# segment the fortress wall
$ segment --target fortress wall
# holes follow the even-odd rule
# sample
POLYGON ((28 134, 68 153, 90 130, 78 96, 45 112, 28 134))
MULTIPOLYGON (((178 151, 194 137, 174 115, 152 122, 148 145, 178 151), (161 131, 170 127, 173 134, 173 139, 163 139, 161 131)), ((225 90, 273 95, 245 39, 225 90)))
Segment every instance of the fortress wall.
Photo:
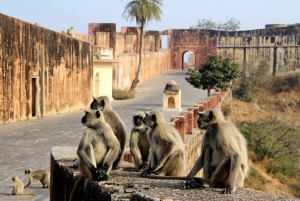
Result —
POLYGON ((79 40, 73 38, 65 34, 53 31, 1 14, 0 15, 0 124, 4 124, 17 121, 26 120, 34 116, 40 117, 77 110, 85 107, 90 103, 92 95, 92 69, 93 65, 92 50, 92 44, 79 40))
POLYGON ((245 60, 248 64, 251 63, 257 63, 262 60, 267 61, 270 67, 270 73, 273 73, 273 67, 277 68, 276 69, 276 73, 285 73, 291 71, 300 70, 300 59, 299 55, 300 49, 300 36, 292 35, 286 35, 284 36, 267 36, 245 37, 224 37, 218 38, 217 43, 217 53, 223 57, 228 57, 242 66, 245 60))

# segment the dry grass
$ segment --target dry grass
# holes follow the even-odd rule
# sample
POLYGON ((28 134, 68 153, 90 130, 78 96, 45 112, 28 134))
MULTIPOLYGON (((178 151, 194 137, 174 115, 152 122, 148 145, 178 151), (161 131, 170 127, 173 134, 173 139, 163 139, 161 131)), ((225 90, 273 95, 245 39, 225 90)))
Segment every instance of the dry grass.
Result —
MULTIPOLYGON (((298 120, 300 126, 300 87, 297 83, 292 87, 284 87, 284 91, 282 88, 281 81, 285 79, 288 80, 292 78, 280 77, 272 77, 267 81, 263 82, 255 89, 254 93, 255 101, 249 103, 234 99, 232 103, 232 114, 230 118, 239 128, 244 122, 251 122, 261 118, 265 118, 271 115, 275 115, 279 117, 287 119, 298 120)), ((272 194, 291 195, 300 196, 294 193, 292 187, 299 186, 299 182, 294 179, 289 180, 283 184, 275 179, 275 176, 266 172, 271 162, 266 159, 261 162, 257 162, 255 159, 255 153, 249 151, 249 162, 251 169, 250 174, 245 183, 245 187, 256 189, 272 194)))
POLYGON ((126 89, 122 90, 124 89, 113 89, 113 97, 115 100, 119 100, 132 99, 135 97, 135 90, 126 89))

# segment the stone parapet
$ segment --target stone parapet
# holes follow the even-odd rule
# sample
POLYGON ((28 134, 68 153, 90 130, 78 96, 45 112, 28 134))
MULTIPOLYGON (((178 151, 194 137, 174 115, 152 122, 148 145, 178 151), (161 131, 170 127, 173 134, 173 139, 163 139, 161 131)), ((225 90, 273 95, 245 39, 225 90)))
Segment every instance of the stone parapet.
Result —
MULTIPOLYGON (((134 165, 123 161, 120 166, 123 167, 124 171, 115 175, 111 175, 108 181, 97 182, 91 180, 87 182, 87 188, 79 188, 76 198, 77 201, 97 200, 106 201, 116 200, 131 201, 153 201, 170 200, 174 201, 193 200, 256 200, 260 201, 275 200, 289 200, 291 201, 300 199, 292 197, 275 195, 271 195, 263 192, 245 188, 238 188, 236 192, 230 195, 222 194, 221 193, 223 189, 210 188, 202 189, 194 189, 186 190, 183 188, 185 185, 185 180, 157 179, 153 179, 141 177, 139 172, 135 171, 134 165)), ((75 155, 71 152, 75 148, 66 146, 58 149, 62 151, 59 155, 62 157, 57 158, 54 148, 52 149, 51 160, 51 171, 52 175, 51 186, 51 201, 65 201, 69 200, 69 196, 79 173, 78 170, 73 168, 71 158, 75 155)))

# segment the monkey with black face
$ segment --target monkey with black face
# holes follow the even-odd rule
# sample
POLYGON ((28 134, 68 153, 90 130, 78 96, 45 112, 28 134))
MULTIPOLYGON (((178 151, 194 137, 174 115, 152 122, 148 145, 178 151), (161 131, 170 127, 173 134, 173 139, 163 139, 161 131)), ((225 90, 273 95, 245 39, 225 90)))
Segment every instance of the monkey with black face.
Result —
POLYGON ((24 191, 24 185, 22 181, 20 180, 18 176, 14 176, 13 175, 12 180, 14 187, 10 194, 8 195, 22 195, 24 191))
POLYGON ((134 125, 131 131, 130 142, 130 151, 134 159, 136 168, 141 171, 148 168, 149 163, 150 159, 149 155, 150 143, 150 132, 151 128, 143 123, 143 121, 146 115, 144 112, 140 111, 135 115, 133 117, 133 123, 134 125))
POLYGON ((30 168, 25 170, 25 174, 28 174, 28 178, 29 180, 28 184, 23 188, 27 188, 31 183, 33 178, 34 179, 39 180, 42 184, 43 185, 42 188, 50 188, 50 172, 43 170, 36 170, 34 171, 30 168))
POLYGON ((94 98, 94 99, 90 105, 90 108, 95 110, 99 110, 103 113, 105 121, 109 124, 113 131, 119 142, 121 147, 121 151, 113 165, 113 169, 117 169, 124 156, 126 139, 126 130, 124 122, 123 122, 119 116, 113 109, 111 105, 110 99, 106 96, 100 96, 96 98, 94 98))
POLYGON ((225 120, 221 110, 217 108, 213 108, 199 113, 199 118, 197 122, 200 129, 205 129, 207 130, 203 136, 200 156, 191 170, 187 177, 186 184, 186 188, 197 186, 199 186, 198 182, 193 179, 194 177, 201 168, 203 168, 203 180, 200 182, 208 183, 210 187, 217 188, 225 188, 224 193, 228 194, 234 192, 237 187, 244 187, 244 181, 247 175, 249 169, 248 164, 247 147, 247 143, 244 137, 232 122, 225 120))
POLYGON ((165 121, 161 112, 159 111, 153 111, 146 113, 144 120, 145 124, 151 127, 150 138, 151 145, 150 150, 150 164, 148 169, 141 173, 143 177, 148 174, 152 174, 163 176, 181 176, 185 175, 186 168, 185 151, 183 140, 177 130, 171 125, 166 122, 165 121))
POLYGON ((81 175, 76 182, 75 186, 74 186, 70 197, 70 201, 75 199, 75 195, 79 187, 84 183, 86 187, 88 179, 92 179, 97 181, 108 180, 108 176, 110 173, 113 163, 117 158, 120 151, 120 145, 110 126, 106 123, 104 119, 104 115, 100 111, 96 110, 89 110, 85 112, 85 116, 82 117, 81 121, 83 125, 87 127, 84 135, 79 143, 77 153, 79 157, 79 161, 78 162, 81 175))

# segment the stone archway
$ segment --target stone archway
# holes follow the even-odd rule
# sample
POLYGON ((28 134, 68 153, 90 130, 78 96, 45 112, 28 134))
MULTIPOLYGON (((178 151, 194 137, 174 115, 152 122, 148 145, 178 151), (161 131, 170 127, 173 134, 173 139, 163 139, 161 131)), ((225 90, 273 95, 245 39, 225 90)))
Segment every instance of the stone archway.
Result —
POLYGON ((191 67, 191 66, 195 67, 195 53, 189 50, 184 52, 183 51, 182 58, 182 69, 187 69, 191 67))
POLYGON ((168 35, 169 42, 170 58, 170 69, 183 69, 183 54, 188 51, 192 51, 195 56, 195 68, 201 68, 202 64, 206 62, 207 59, 210 54, 216 54, 217 52, 216 39, 219 34, 213 30, 197 29, 171 29, 164 31, 160 32, 161 35, 168 35))

